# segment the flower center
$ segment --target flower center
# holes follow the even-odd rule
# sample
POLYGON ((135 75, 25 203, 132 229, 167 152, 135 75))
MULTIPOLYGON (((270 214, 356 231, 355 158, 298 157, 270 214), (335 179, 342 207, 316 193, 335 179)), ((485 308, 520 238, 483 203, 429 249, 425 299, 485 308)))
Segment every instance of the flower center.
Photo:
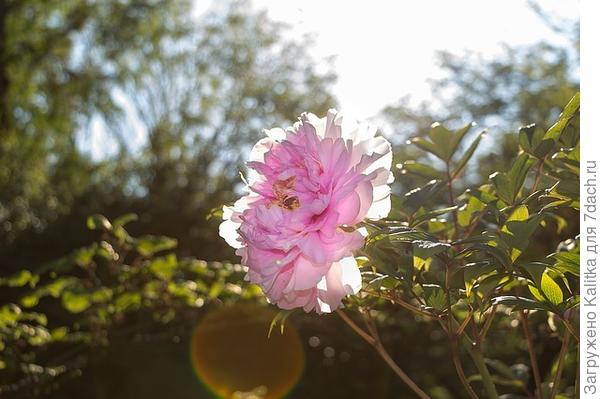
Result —
POLYGON ((277 180, 273 185, 273 192, 275 196, 274 204, 288 210, 294 210, 300 207, 300 203, 298 197, 294 195, 293 189, 295 184, 296 176, 292 176, 288 178, 283 180, 277 180))

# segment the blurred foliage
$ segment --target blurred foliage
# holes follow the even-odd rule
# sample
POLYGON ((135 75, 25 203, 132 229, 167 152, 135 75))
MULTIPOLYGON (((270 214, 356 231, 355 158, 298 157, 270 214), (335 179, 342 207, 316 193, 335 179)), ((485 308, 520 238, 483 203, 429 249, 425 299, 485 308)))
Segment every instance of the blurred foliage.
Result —
POLYGON ((90 216, 87 222, 88 227, 99 232, 100 240, 42 266, 33 272, 24 269, 15 274, 0 279, 0 286, 19 300, 5 304, 0 309, 0 345, 3 349, 0 359, 0 367, 4 373, 0 390, 3 396, 13 393, 32 397, 51 392, 57 381, 76 373, 89 362, 90 348, 107 345, 116 337, 121 339, 139 340, 143 334, 155 335, 175 324, 193 325, 199 314, 198 310, 212 301, 224 302, 258 297, 262 291, 252 284, 240 289, 239 282, 245 274, 241 266, 227 263, 201 261, 194 258, 180 258, 173 252, 178 242, 168 237, 146 235, 132 238, 126 230, 124 225, 136 218, 130 213, 111 222, 101 215, 90 216))
MULTIPOLYGON (((215 2, 206 13, 196 18, 189 0, 7 0, 0 2, 0 380, 1 397, 168 397, 207 397, 185 360, 191 331, 207 308, 244 297, 262 303, 254 287, 243 284, 240 266, 216 260, 237 259, 216 234, 218 220, 206 219, 211 210, 233 199, 242 162, 262 127, 285 125, 306 109, 321 115, 335 103, 330 94, 335 77, 330 64, 313 59, 308 52, 312 39, 292 40, 287 25, 274 22, 244 1, 215 2)), ((459 323, 470 317, 468 329, 492 319, 483 350, 499 388, 518 397, 534 390, 527 345, 514 328, 522 325, 519 307, 538 309, 527 314, 544 382, 553 377, 569 308, 576 305, 578 206, 575 195, 578 120, 576 116, 545 137, 567 101, 578 91, 578 31, 537 9, 541 16, 572 39, 571 48, 551 42, 524 48, 506 48, 504 55, 490 61, 475 54, 441 54, 439 60, 448 76, 432 84, 436 103, 410 106, 407 98, 383 111, 387 135, 397 144, 412 136, 411 145, 396 146, 399 168, 390 223, 369 228, 386 233, 370 245, 363 261, 365 292, 382 294, 353 300, 377 322, 382 341, 402 368, 436 399, 466 397, 451 360, 452 351, 444 329, 429 316, 414 315, 389 300, 392 294, 441 321, 451 312, 459 323), (443 264, 452 264, 449 312, 443 264), (487 138, 467 122, 473 120, 490 129, 487 138), (538 189, 528 197, 539 169, 538 189), (456 242, 468 232, 473 241, 456 242), (451 180, 454 202, 447 196, 451 180)), ((305 339, 319 337, 320 344, 306 346, 307 368, 291 397, 411 397, 411 392, 335 315, 318 317, 296 313, 288 317, 305 339), (335 348, 335 357, 324 356, 326 347, 335 348)), ((569 394, 575 369, 574 350, 570 344, 560 385, 562 394, 569 394)), ((478 394, 482 391, 478 369, 465 361, 465 370, 478 394)))

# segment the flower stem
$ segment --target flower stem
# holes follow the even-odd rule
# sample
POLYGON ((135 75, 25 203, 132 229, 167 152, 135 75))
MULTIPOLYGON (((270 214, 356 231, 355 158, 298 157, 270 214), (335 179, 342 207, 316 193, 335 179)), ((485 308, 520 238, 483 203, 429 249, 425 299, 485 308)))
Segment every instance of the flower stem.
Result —
POLYGON ((428 395, 420 388, 412 380, 397 364, 391 357, 383 346, 381 342, 378 338, 372 336, 367 333, 355 323, 353 322, 351 318, 338 308, 337 312, 341 319, 350 327, 362 338, 367 342, 373 346, 380 356, 387 364, 400 378, 406 384, 416 393, 419 398, 424 399, 431 399, 429 395, 428 395))

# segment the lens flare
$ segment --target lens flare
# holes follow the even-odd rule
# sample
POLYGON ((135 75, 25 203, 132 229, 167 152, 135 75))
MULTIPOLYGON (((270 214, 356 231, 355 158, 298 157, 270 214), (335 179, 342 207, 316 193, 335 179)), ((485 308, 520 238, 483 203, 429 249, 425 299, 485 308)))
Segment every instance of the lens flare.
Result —
POLYGON ((191 343, 191 359, 197 376, 218 398, 254 398, 275 399, 285 397, 297 383, 303 371, 305 358, 303 348, 298 334, 289 321, 285 325, 284 333, 280 334, 279 328, 274 329, 270 337, 267 336, 270 324, 277 313, 275 309, 249 303, 239 303, 234 305, 222 307, 207 314, 200 322, 194 331, 191 343))

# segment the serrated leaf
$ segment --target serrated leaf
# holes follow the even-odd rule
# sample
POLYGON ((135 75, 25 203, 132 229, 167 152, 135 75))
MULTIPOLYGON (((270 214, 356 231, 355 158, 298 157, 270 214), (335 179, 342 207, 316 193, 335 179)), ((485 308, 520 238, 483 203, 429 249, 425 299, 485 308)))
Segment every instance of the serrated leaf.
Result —
POLYGON ((445 291, 438 285, 430 284, 425 284, 421 286, 423 286, 425 301, 427 305, 437 310, 442 311, 447 307, 447 300, 445 291))

